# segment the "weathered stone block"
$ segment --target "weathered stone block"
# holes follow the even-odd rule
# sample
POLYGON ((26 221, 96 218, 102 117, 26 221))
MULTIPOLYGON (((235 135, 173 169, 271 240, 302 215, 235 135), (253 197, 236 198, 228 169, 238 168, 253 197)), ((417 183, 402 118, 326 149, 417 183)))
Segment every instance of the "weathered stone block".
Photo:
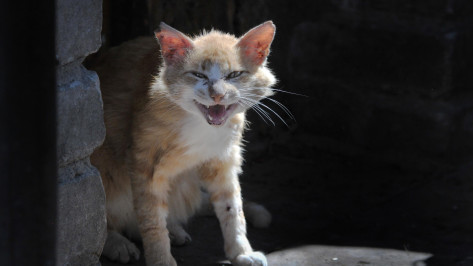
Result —
POLYGON ((98 170, 89 164, 89 156, 103 141, 105 134, 102 103, 98 77, 95 72, 86 70, 81 64, 84 58, 98 49, 101 44, 102 0, 86 0, 82 1, 60 0, 56 2, 56 57, 58 61, 57 74, 57 158, 59 170, 58 175, 58 218, 56 258, 56 265, 100 265, 99 261, 106 235, 105 194, 98 170))
POLYGON ((57 142, 58 162, 59 166, 63 166, 75 160, 84 158, 90 155, 97 146, 101 145, 105 136, 105 128, 103 120, 103 113, 101 95, 99 87, 99 79, 95 72, 89 71, 77 63, 77 65, 72 64, 58 70, 58 81, 59 85, 57 93, 58 115, 58 138, 57 142))
POLYGON ((101 44, 102 12, 102 0, 83 0, 79 1, 69 0, 57 0, 56 5, 56 57, 61 65, 69 63, 79 58, 82 58, 98 50, 101 44))
POLYGON ((100 256, 106 236, 105 195, 99 172, 95 167, 91 166, 88 158, 59 169, 58 208, 57 253, 56 265, 98 265, 100 256))

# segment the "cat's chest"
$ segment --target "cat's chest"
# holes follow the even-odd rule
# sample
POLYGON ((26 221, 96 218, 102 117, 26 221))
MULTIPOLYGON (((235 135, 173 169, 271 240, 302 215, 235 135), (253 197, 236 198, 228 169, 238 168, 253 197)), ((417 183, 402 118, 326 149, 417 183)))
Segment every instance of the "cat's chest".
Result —
POLYGON ((197 118, 193 117, 188 117, 183 120, 180 128, 179 139, 180 144, 186 148, 186 154, 197 156, 202 160, 207 160, 213 158, 220 158, 224 157, 230 153, 233 146, 239 144, 235 142, 239 134, 239 129, 238 125, 232 125, 232 124, 220 126, 213 126, 209 125, 197 118))

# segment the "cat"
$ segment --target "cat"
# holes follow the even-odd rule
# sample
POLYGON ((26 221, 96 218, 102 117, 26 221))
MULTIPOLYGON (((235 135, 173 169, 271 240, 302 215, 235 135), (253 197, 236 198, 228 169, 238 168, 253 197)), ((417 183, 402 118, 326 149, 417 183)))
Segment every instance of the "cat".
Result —
POLYGON ((146 265, 177 265, 170 251, 170 237, 179 243, 191 241, 182 225, 206 200, 212 204, 223 234, 225 255, 235 265, 268 265, 264 254, 253 250, 246 236, 246 223, 243 211, 251 213, 257 225, 264 226, 270 222, 270 214, 260 205, 249 203, 243 206, 238 178, 242 163, 242 135, 246 125, 245 112, 261 100, 273 94, 272 86, 276 83, 276 78, 265 64, 275 33, 275 26, 270 20, 248 31, 240 38, 214 30, 191 38, 162 22, 154 37, 142 37, 111 49, 90 68, 99 74, 104 107, 104 119, 107 132, 104 144, 92 154, 91 161, 100 171, 106 194, 107 226, 108 234, 103 253, 106 257, 125 263, 140 256, 138 248, 127 238, 142 240, 146 265), (208 192, 203 198, 201 188, 208 192))

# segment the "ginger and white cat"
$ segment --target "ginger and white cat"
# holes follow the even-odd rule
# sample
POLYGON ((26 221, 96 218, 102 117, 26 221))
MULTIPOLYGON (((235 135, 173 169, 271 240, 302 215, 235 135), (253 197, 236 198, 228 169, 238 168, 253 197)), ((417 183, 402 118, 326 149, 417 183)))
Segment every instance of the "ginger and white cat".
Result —
MULTIPOLYGON (((192 39, 163 23, 155 34, 161 48, 161 54, 155 38, 141 38, 111 49, 93 68, 99 74, 104 104, 104 116, 107 132, 104 145, 92 154, 92 162, 100 171, 106 192, 108 235, 103 254, 111 259, 126 262, 139 256, 139 250, 128 238, 137 238, 141 236, 147 265, 177 265, 170 251, 170 237, 179 243, 191 240, 181 225, 190 215, 194 214, 202 203, 202 188, 207 191, 223 233, 225 254, 234 265, 268 265, 263 253, 253 251, 246 236, 246 225, 238 178, 242 162, 242 134, 245 127, 245 111, 273 92, 271 88, 277 80, 266 66, 266 60, 275 32, 275 26, 269 21, 252 29, 240 38, 213 30, 192 39)), ((258 216, 256 223, 266 225, 271 217, 262 206, 248 204, 250 211, 258 216)))

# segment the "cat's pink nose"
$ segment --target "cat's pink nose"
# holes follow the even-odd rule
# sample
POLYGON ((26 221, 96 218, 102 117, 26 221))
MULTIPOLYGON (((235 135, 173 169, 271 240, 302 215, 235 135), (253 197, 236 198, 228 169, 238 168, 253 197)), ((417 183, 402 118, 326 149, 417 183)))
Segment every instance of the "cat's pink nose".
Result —
POLYGON ((224 94, 215 94, 211 95, 211 99, 212 97, 214 101, 216 104, 219 104, 221 100, 224 96, 224 94))

